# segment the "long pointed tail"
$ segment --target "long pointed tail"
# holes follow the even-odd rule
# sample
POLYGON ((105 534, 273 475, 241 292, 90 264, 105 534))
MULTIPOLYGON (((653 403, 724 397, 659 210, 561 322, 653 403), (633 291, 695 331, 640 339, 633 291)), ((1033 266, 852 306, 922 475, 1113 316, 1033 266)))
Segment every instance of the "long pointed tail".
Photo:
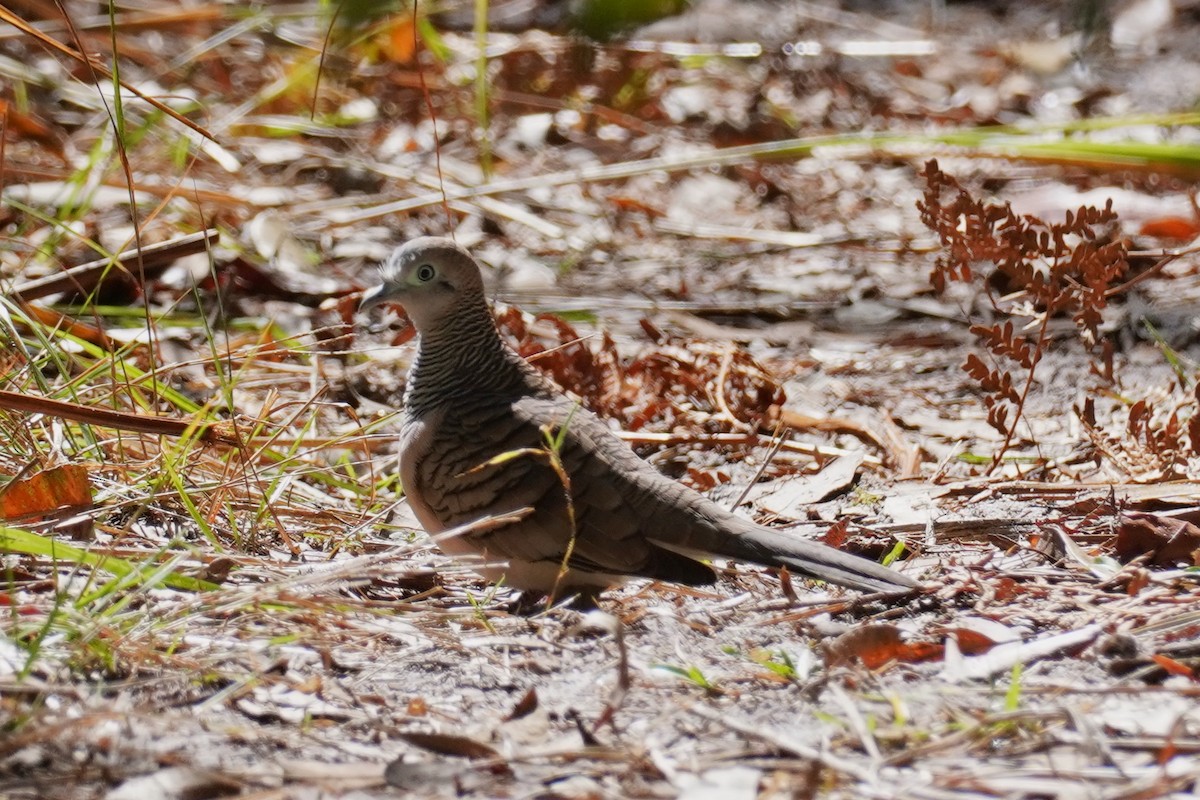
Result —
POLYGON ((832 547, 760 526, 739 517, 738 534, 728 536, 721 544, 718 554, 767 566, 786 567, 789 571, 862 591, 900 592, 918 588, 918 582, 908 576, 864 558, 840 551, 832 547))

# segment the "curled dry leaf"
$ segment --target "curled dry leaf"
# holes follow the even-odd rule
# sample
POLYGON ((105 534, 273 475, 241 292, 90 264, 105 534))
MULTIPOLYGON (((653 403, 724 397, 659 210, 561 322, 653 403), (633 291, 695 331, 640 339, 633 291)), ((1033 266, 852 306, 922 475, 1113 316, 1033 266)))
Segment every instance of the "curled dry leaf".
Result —
POLYGON ((1175 567, 1180 565, 1193 566, 1200 564, 1200 527, 1188 521, 1144 512, 1124 512, 1119 516, 1115 549, 1117 557, 1121 562, 1126 563, 1144 555, 1150 554, 1149 563, 1156 566, 1175 567))
POLYGON ((517 703, 507 717, 505 717, 505 721, 514 721, 525 717, 537 710, 539 704, 536 689, 531 687, 517 703))
POLYGON ((238 565, 234 559, 223 556, 218 556, 209 561, 199 570, 197 577, 201 580, 216 584, 224 583, 233 569, 238 565))

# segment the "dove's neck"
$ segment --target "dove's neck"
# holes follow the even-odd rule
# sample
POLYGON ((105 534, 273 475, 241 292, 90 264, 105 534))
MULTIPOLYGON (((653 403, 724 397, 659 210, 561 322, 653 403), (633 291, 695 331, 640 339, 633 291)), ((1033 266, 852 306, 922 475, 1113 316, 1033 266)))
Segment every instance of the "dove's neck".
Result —
POLYGON ((500 339, 492 314, 484 298, 468 300, 419 335, 417 355, 409 371, 405 395, 406 411, 411 416, 418 416, 440 406, 483 395, 519 396, 529 392, 531 368, 500 339))

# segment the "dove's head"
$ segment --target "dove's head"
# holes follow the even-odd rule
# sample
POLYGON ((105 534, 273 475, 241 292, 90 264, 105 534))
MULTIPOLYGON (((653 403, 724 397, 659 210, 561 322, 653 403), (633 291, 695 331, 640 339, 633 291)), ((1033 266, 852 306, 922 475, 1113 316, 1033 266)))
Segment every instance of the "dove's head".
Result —
POLYGON ((485 304, 483 283, 478 265, 466 250, 449 239, 432 237, 421 237, 410 241, 395 250, 381 268, 382 282, 364 293, 360 306, 360 311, 384 302, 396 302, 403 306, 419 334, 434 330, 439 324, 468 308, 472 309, 485 304))

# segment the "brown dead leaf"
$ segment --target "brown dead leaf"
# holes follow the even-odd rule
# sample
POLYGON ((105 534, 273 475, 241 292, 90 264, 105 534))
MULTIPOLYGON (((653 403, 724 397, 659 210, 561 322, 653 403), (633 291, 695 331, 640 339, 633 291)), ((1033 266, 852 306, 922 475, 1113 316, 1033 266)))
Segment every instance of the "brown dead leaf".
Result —
POLYGON ((954 620, 953 624, 940 629, 938 634, 948 637, 954 637, 961 655, 975 655, 986 652, 997 645, 1018 640, 1020 635, 1002 623, 991 619, 974 616, 962 616, 954 620))
POLYGON ((719 482, 716 476, 711 473, 692 467, 687 467, 687 480, 690 486, 700 492, 706 492, 710 491, 718 486, 719 482))
POLYGON ((333 309, 340 319, 343 324, 353 327, 362 300, 363 292, 352 292, 341 297, 332 299, 325 303, 332 303, 333 309))
POLYGON ((222 556, 218 556, 206 564, 197 574, 198 579, 217 584, 221 584, 225 582, 233 568, 237 566, 237 562, 229 557, 222 556))
POLYGON ((849 532, 849 518, 843 517, 834 522, 822 537, 822 542, 827 545, 836 549, 840 549, 844 544, 849 532))
POLYGON ((1006 602, 1012 600, 1020 594, 1022 590, 1020 585, 1013 578, 1005 576, 1001 576, 994 580, 993 593, 996 602, 1006 602))
POLYGON ((511 721, 520 719, 525 717, 532 713, 537 709, 539 704, 536 689, 531 687, 521 698, 507 717, 504 717, 505 721, 511 721))
POLYGON ((1181 564, 1192 566, 1197 564, 1197 552, 1200 548, 1200 527, 1184 520, 1143 512, 1124 512, 1119 516, 1115 549, 1116 556, 1123 563, 1127 563, 1138 557, 1150 554, 1149 564, 1159 566, 1177 566, 1181 564))
POLYGON ((976 631, 967 629, 949 628, 944 632, 954 636, 957 640, 960 651, 966 655, 973 655, 984 652, 996 645, 992 640, 976 631))
POLYGON ((57 154, 62 155, 62 144, 49 126, 32 114, 26 113, 17 108, 14 104, 0 97, 0 122, 9 136, 15 139, 26 138, 40 142, 50 148, 57 154))
POLYGON ((779 570, 778 577, 781 591, 790 603, 794 603, 799 599, 791 578, 790 573, 786 567, 779 570))
POLYGON ((932 643, 908 643, 903 641, 900 629, 890 625, 867 625, 850 631, 840 636, 826 647, 827 660, 832 665, 859 662, 869 669, 877 669, 892 661, 914 663, 933 660, 941 658, 944 649, 941 645, 932 643))
POLYGON ((407 732, 398 734, 401 738, 413 745, 438 754, 455 756, 473 759, 487 759, 498 758, 499 755, 495 749, 488 745, 465 736, 450 734, 418 732, 407 732))

